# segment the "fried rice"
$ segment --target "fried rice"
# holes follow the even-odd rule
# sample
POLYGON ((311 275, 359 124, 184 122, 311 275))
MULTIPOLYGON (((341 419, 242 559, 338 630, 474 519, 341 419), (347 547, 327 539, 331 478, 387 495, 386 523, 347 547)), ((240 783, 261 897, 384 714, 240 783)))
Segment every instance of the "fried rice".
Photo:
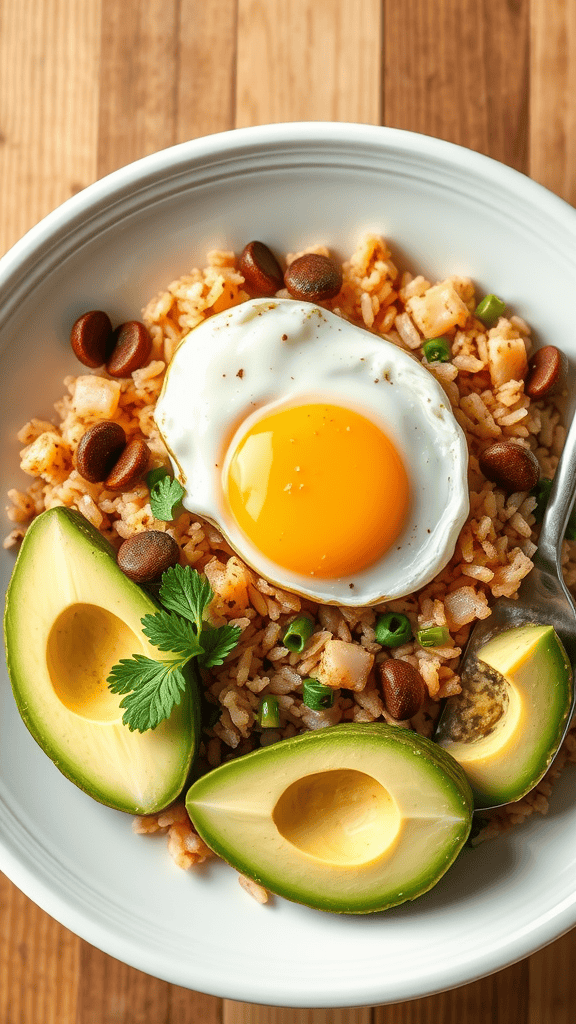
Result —
MULTIPOLYGON (((535 498, 526 492, 507 494, 482 476, 477 457, 494 439, 510 439, 536 453, 543 476, 553 477, 565 437, 559 400, 531 401, 525 393, 521 370, 532 350, 531 329, 520 316, 501 317, 489 331, 473 314, 478 300, 472 280, 457 275, 437 283, 398 268, 384 239, 371 234, 343 264, 343 286, 336 298, 321 305, 347 320, 389 340, 425 365, 442 386, 469 445, 470 512, 449 564, 430 584, 405 598, 374 607, 356 608, 317 605, 268 583, 240 560, 215 527, 186 511, 171 523, 155 520, 144 480, 122 494, 85 481, 75 467, 75 450, 85 430, 100 418, 120 422, 129 439, 144 438, 152 453, 150 468, 169 465, 169 459, 153 417, 166 369, 181 339, 204 319, 250 298, 234 252, 208 252, 206 268, 191 270, 148 303, 142 314, 153 340, 149 363, 124 380, 111 379, 103 369, 65 378, 66 394, 55 405, 58 423, 32 418, 19 433, 22 470, 35 478, 26 491, 11 489, 8 516, 15 526, 3 546, 16 547, 32 517, 59 504, 76 509, 117 548, 123 540, 145 529, 168 531, 180 546, 181 562, 206 573, 215 595, 210 611, 213 624, 233 623, 242 629, 241 641, 221 667, 204 673, 205 701, 214 724, 204 727, 200 752, 200 773, 254 749, 304 731, 348 721, 365 722, 381 720, 431 736, 444 698, 460 692, 459 659, 473 624, 489 616, 491 602, 500 596, 513 597, 531 568, 536 545, 535 498), (378 663, 390 657, 403 659, 419 670, 427 689, 426 703, 411 721, 396 722, 386 711, 372 671, 360 690, 342 690, 329 710, 313 711, 302 702, 302 679, 314 675, 326 646, 335 640, 363 647, 378 663), (451 360, 428 364, 422 353, 422 324, 435 289, 464 310, 464 326, 453 325, 444 332, 451 340, 451 360), (415 632, 433 625, 448 627, 450 639, 440 647, 421 647, 415 640, 388 652, 375 642, 375 621, 384 610, 405 613, 415 632), (303 609, 313 617, 316 629, 301 654, 291 653, 281 642, 287 623, 303 609), (277 696, 280 713, 279 729, 261 729, 256 713, 260 698, 268 693, 277 696)), ((182 802, 154 816, 135 819, 134 828, 139 833, 166 833, 173 860, 185 869, 213 855, 194 831, 182 802)), ((488 838, 536 813, 546 813, 553 781, 568 761, 576 760, 576 732, 570 731, 554 764, 542 781, 524 799, 490 814, 477 840, 488 838)), ((568 585, 576 586, 576 542, 564 542, 563 568, 568 585)), ((303 251, 331 255, 322 245, 303 251)), ((302 253, 285 255, 286 265, 302 253)), ((263 903, 266 893, 250 893, 263 903)))

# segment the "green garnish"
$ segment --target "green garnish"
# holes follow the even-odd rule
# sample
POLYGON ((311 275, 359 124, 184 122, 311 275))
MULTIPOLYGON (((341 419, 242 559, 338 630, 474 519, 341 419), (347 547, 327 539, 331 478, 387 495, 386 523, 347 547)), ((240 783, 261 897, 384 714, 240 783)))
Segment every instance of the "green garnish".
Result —
MULTIPOLYGON (((537 499, 537 504, 533 512, 537 524, 542 522, 550 496, 553 480, 549 478, 541 477, 530 493, 537 499)), ((564 536, 567 539, 572 541, 576 540, 576 506, 574 506, 569 516, 564 536)))
POLYGON ((277 698, 273 696, 266 696, 261 699, 258 709, 258 722, 262 728, 278 728, 280 724, 279 711, 279 707, 277 698))
POLYGON ((152 513, 156 519, 168 522, 173 520, 175 511, 185 493, 184 489, 178 480, 171 478, 166 468, 160 467, 147 474, 146 480, 150 490, 150 504, 152 513))
POLYGON ((488 328, 492 327, 503 313, 506 305, 504 301, 494 294, 488 294, 477 306, 474 312, 474 316, 482 322, 488 328))
POLYGON ((299 615, 289 625, 284 633, 283 642, 284 646, 293 653, 302 653, 306 644, 314 630, 314 624, 308 616, 304 615, 299 615))
POLYGON ((537 499, 537 504, 533 512, 536 522, 541 524, 548 503, 553 481, 549 478, 541 477, 530 493, 537 499))
POLYGON ((443 336, 430 339, 422 346, 424 355, 428 363, 435 362, 446 362, 450 360, 451 354, 448 340, 443 336))
POLYGON ((158 481, 170 476, 169 470, 165 467, 161 466, 151 470, 147 473, 145 479, 147 485, 150 491, 158 481))
POLYGON ((447 626, 440 626, 438 627, 430 627, 417 632, 417 639, 419 644, 423 647, 441 646, 449 641, 450 635, 447 626))
POLYGON ((393 648, 401 646, 411 640, 413 635, 411 625, 409 619, 404 614, 391 612, 378 617, 375 628, 375 636, 376 642, 384 646, 393 648))
POLYGON ((152 645, 162 652, 170 652, 180 656, 172 659, 152 659, 138 654, 129 659, 122 659, 113 666, 107 680, 111 692, 125 695, 119 706, 124 709, 123 722, 131 731, 143 732, 154 728, 171 714, 175 706, 179 704, 187 683, 182 669, 195 658, 201 666, 207 668, 222 664, 223 660, 238 643, 241 633, 238 627, 227 625, 216 627, 203 623, 204 611, 214 596, 207 579, 191 568, 178 565, 167 570, 163 575, 159 594, 165 609, 141 618, 144 633, 152 645))
POLYGON ((305 678, 303 681, 303 703, 310 708, 317 711, 327 709, 332 707, 334 702, 334 690, 330 687, 313 678, 305 678))

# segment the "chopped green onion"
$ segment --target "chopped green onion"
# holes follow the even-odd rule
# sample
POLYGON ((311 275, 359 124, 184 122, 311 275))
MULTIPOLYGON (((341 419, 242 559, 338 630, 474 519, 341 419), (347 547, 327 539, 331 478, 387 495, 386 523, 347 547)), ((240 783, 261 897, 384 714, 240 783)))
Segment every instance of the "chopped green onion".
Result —
POLYGON ((417 636, 418 643, 424 647, 441 646, 449 641, 450 635, 447 626, 440 626, 438 627, 431 627, 418 631, 417 636))
POLYGON ((503 313, 505 309, 505 302, 494 294, 488 294, 478 305, 473 315, 482 322, 487 327, 492 327, 503 313))
POLYGON ((294 653, 302 653, 308 641, 314 630, 314 624, 308 616, 304 615, 299 615, 289 625, 283 637, 283 643, 286 648, 294 653))
POLYGON ((404 614, 391 612, 380 616, 377 620, 375 630, 375 638, 377 643, 392 648, 401 646, 409 641, 413 637, 412 628, 409 619, 404 614))
POLYGON ((313 678, 305 678, 303 681, 303 703, 310 708, 317 711, 333 707, 334 697, 334 692, 332 688, 324 684, 313 678))
POLYGON ((541 477, 538 482, 532 490, 531 495, 537 499, 537 504, 533 512, 535 518, 537 523, 541 523, 544 515, 549 498, 553 481, 549 478, 541 477))
POLYGON ((451 353, 448 340, 443 336, 430 339, 423 344, 423 352, 427 362, 445 362, 449 361, 451 357, 451 353))
POLYGON ((258 721, 261 728, 278 728, 280 724, 279 711, 279 707, 277 698, 273 696, 269 696, 261 698, 258 708, 258 721))

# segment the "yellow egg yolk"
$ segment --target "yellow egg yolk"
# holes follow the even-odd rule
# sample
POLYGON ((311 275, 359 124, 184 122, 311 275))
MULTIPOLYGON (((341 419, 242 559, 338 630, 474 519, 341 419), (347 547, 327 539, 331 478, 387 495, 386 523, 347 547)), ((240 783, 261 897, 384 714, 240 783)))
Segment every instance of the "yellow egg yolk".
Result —
POLYGON ((252 544, 271 561, 298 574, 335 578, 353 574, 375 563, 397 539, 406 519, 410 494, 408 476, 395 446, 376 424, 351 409, 329 404, 312 404, 289 407, 262 417, 244 434, 231 456, 224 485, 232 515, 252 544))

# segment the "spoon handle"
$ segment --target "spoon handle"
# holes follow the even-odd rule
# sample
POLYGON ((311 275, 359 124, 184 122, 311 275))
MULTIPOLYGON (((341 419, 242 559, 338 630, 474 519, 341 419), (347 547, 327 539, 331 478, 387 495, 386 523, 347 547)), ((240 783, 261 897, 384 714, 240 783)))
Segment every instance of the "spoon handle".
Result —
POLYGON ((537 559, 541 566, 557 567, 560 575, 560 550, 566 527, 576 493, 576 414, 569 428, 564 447, 556 472, 548 503, 542 524, 537 555, 537 559))

